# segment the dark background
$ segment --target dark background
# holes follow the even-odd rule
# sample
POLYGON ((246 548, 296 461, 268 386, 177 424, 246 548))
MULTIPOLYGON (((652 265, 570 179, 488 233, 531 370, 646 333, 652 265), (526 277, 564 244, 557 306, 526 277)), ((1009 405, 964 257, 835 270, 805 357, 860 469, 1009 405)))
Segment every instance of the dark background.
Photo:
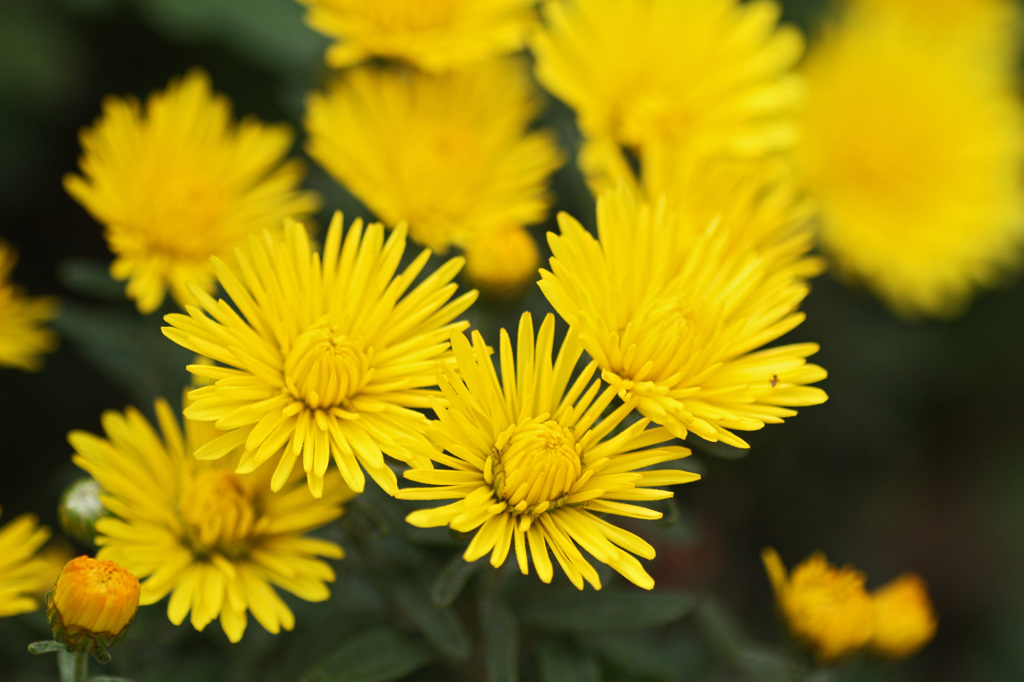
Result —
MULTIPOLYGON (((826 275, 816 280, 805 306, 808 318, 792 338, 822 344, 815 361, 828 369, 826 405, 801 409, 798 418, 751 435, 750 455, 740 458, 715 455, 693 443, 705 478, 677 491, 686 543, 667 543, 649 567, 659 584, 712 592, 752 639, 785 648, 759 557, 763 545, 776 546, 788 566, 820 548, 836 563, 851 563, 866 571, 871 588, 913 569, 927 580, 941 620, 937 638, 915 659, 890 666, 867 665, 844 673, 851 679, 960 680, 1024 680, 1024 596, 1022 592, 1024 456, 1024 323, 1024 284, 1015 276, 998 290, 981 293, 964 317, 950 323, 908 322, 894 318, 873 298, 826 275)), ((299 125, 303 95, 324 77, 320 59, 326 41, 304 27, 299 6, 289 0, 7 0, 0 4, 0 235, 21 251, 15 279, 32 293, 62 297, 61 346, 36 375, 0 368, 0 498, 5 520, 32 511, 53 527, 62 486, 77 476, 65 438, 70 429, 98 430, 101 410, 148 404, 156 393, 173 393, 185 380, 182 356, 159 336, 160 315, 141 317, 98 274, 110 259, 100 227, 61 190, 61 175, 76 169, 79 128, 94 121, 106 93, 146 95, 196 64, 208 69, 217 90, 231 96, 237 113, 299 125)), ((471 316, 493 342, 497 325, 511 325, 523 308, 547 312, 545 299, 533 290, 521 302, 481 302, 471 316)), ((592 210, 578 175, 571 166, 556 175, 559 206, 592 225, 592 210)), ((310 165, 310 185, 323 193, 327 212, 343 207, 350 216, 360 206, 310 165)), ((543 123, 556 127, 567 145, 575 141, 570 114, 554 102, 543 123)), ((785 2, 787 18, 813 28, 820 2, 785 2)), ((18 646, 0 648, 0 672, 36 664, 6 659, 18 646)))

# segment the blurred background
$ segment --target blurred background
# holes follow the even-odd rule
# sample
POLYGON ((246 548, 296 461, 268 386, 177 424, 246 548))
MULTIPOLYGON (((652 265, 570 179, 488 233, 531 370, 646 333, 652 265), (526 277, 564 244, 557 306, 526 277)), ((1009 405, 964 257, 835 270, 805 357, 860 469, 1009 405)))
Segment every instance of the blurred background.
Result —
MULTIPOLYGON (((724 625, 772 649, 788 647, 759 557, 763 546, 775 546, 789 567, 819 548, 836 564, 850 563, 865 571, 872 589, 911 569, 927 580, 940 620, 937 638, 912 660, 889 664, 850 664, 836 674, 842 680, 1024 680, 1024 350, 1024 282, 1019 277, 977 297, 965 316, 952 322, 908 322, 895 318, 873 297, 825 275, 817 279, 804 306, 808 319, 791 338, 821 343, 815 361, 829 370, 827 404, 803 409, 788 423, 751 434, 749 454, 691 443, 704 480, 676 490, 680 519, 669 528, 640 531, 660 548, 649 569, 661 588, 673 586, 711 596, 724 625)), ((21 252, 14 279, 32 294, 56 294, 62 299, 61 345, 38 374, 0 368, 0 497, 5 521, 29 511, 56 528, 56 504, 64 486, 79 475, 64 436, 71 428, 98 432, 101 410, 150 405, 153 395, 180 391, 187 357, 159 334, 160 314, 142 317, 103 274, 110 257, 99 225, 61 189, 61 176, 76 169, 79 129, 97 118, 105 94, 146 96, 196 64, 210 72, 215 89, 233 99, 235 115, 290 122, 299 133, 305 94, 322 82, 325 39, 303 25, 301 6, 289 0, 6 0, 0 4, 0 235, 21 252)), ((217 628, 203 639, 183 625, 174 650, 195 653, 195 677, 164 670, 169 679, 264 679, 255 667, 233 667, 252 647, 231 649, 217 628)), ((0 626, 0 679, 51 679, 52 661, 29 660, 15 634, 44 617, 38 612, 0 626)), ((695 672, 685 666, 686 646, 661 632, 664 662, 628 679, 757 679, 756 665, 695 672)), ((548 304, 535 288, 519 300, 477 303, 470 320, 494 343, 498 326, 514 326, 520 311, 548 312, 548 304)), ((571 163, 555 176, 557 207, 593 225, 593 203, 571 163)), ((325 197, 321 220, 340 207, 351 218, 365 210, 310 162, 308 184, 325 197)), ((568 149, 577 142, 571 113, 552 99, 541 125, 553 127, 568 149)), ((784 1, 785 17, 813 34, 825 3, 784 1)), ((410 679, 446 679, 451 670, 434 665, 410 679)), ((329 643, 337 634, 321 629, 307 634, 329 643)), ((345 591, 346 569, 341 562, 337 590, 345 591)))

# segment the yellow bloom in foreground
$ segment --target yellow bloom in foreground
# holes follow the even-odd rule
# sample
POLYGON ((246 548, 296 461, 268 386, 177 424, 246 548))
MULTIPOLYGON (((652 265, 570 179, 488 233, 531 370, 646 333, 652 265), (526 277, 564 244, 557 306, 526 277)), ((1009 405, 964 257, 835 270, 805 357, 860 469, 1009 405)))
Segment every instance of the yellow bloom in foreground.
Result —
POLYGON ((335 580, 334 570, 319 557, 338 559, 344 554, 337 544, 305 535, 339 517, 351 492, 339 481, 332 481, 322 500, 314 501, 298 476, 288 480, 277 494, 269 491, 269 470, 242 477, 233 471, 238 452, 221 462, 198 462, 192 454, 218 435, 211 424, 186 420, 184 433, 168 404, 161 400, 155 405, 160 434, 133 407, 122 413, 110 410, 101 416, 106 438, 75 430, 67 437, 75 451, 73 462, 92 475, 105 490, 102 501, 112 515, 96 523, 99 557, 113 559, 143 579, 140 604, 150 605, 171 594, 167 609, 169 620, 178 626, 191 610, 191 624, 199 631, 217 617, 231 642, 240 641, 246 627, 248 611, 270 633, 293 629, 294 615, 272 586, 314 603, 329 598, 327 583, 335 580))
POLYGON ((466 72, 432 75, 397 69, 363 68, 349 72, 330 84, 326 92, 310 96, 306 123, 310 155, 388 225, 407 220, 411 239, 442 253, 451 245, 465 246, 477 236, 540 222, 546 217, 550 202, 547 179, 562 162, 556 142, 548 132, 526 131, 538 110, 538 98, 524 65, 516 59, 486 63, 466 72))
POLYGON ((535 20, 533 10, 534 0, 354 0, 298 0, 309 8, 306 20, 310 27, 336 40, 326 53, 326 64, 336 68, 344 68, 374 57, 382 57, 406 61, 424 70, 434 72, 463 67, 490 57, 516 51, 521 48, 526 33, 535 20))
POLYGON ((0 618, 31 611, 38 607, 39 603, 35 596, 39 591, 39 586, 44 578, 53 578, 48 572, 46 563, 37 553, 50 535, 49 530, 39 525, 36 516, 25 514, 0 527, 0 618))
POLYGON ((93 653, 100 660, 109 659, 106 650, 124 636, 136 613, 140 598, 140 585, 137 577, 114 561, 93 558, 83 555, 69 561, 60 573, 47 603, 47 615, 54 638, 71 650, 93 653))
POLYGON ((1024 113, 1001 56, 980 52, 966 57, 959 47, 893 12, 851 10, 827 33, 804 67, 810 94, 805 116, 806 132, 798 157, 809 186, 821 203, 821 244, 845 274, 863 281, 900 314, 948 316, 961 312, 976 287, 992 285, 1016 260, 1024 232, 1024 189, 1019 172, 1024 160, 1024 113))
POLYGON ((788 577, 778 553, 772 547, 762 551, 762 558, 775 595, 779 609, 794 636, 810 645, 824 661, 833 660, 856 650, 865 645, 873 635, 873 618, 872 603, 864 587, 864 574, 850 567, 836 568, 827 562, 823 554, 817 552, 797 566, 788 577))
POLYGON ((872 593, 872 600, 874 623, 874 634, 869 644, 871 649, 880 655, 892 658, 904 658, 913 655, 934 637, 938 623, 924 581, 916 574, 905 574, 872 593))
POLYGON ((298 161, 283 161, 292 143, 292 133, 285 125, 267 125, 250 118, 234 123, 229 100, 212 92, 209 79, 202 71, 194 70, 181 79, 172 80, 166 91, 152 94, 143 109, 137 100, 108 97, 103 104, 103 114, 92 127, 81 132, 82 154, 79 164, 82 175, 69 174, 63 179, 66 191, 104 225, 106 238, 115 258, 109 271, 116 280, 127 280, 127 293, 143 313, 153 312, 163 303, 167 288, 182 307, 192 301, 186 283, 194 282, 207 292, 214 289, 211 255, 227 259, 248 233, 268 227, 279 227, 284 217, 305 217, 317 208, 319 202, 313 195, 298 189, 304 171, 298 161))
POLYGON ((185 314, 169 314, 164 332, 171 340, 221 365, 189 365, 190 373, 214 383, 192 390, 186 417, 212 422, 225 433, 196 450, 198 459, 218 459, 240 446, 245 446, 236 471, 248 474, 272 458, 278 461, 269 482, 273 491, 283 488, 299 458, 314 497, 324 495, 324 478, 332 457, 349 487, 362 492, 366 472, 389 494, 397 490, 397 479, 383 456, 405 457, 393 445, 398 436, 416 434, 428 421, 417 409, 428 407, 436 394, 435 363, 450 357, 449 335, 467 324, 453 321, 476 300, 474 290, 450 301, 457 287, 452 281, 463 262, 453 258, 412 287, 431 254, 425 249, 400 274, 396 274, 405 249, 406 228, 399 224, 385 242, 383 225, 355 220, 344 239, 341 213, 334 214, 321 254, 314 252, 305 228, 294 221, 286 221, 283 238, 268 232, 250 238, 248 250, 236 252, 237 266, 214 260, 217 277, 234 306, 192 287, 199 303, 185 314))
POLYGON ((687 471, 647 468, 690 455, 686 448, 662 445, 673 437, 663 428, 646 429, 648 420, 639 420, 610 436, 632 410, 633 404, 624 404, 601 418, 616 394, 593 377, 597 366, 592 362, 570 383, 583 350, 570 333, 553 361, 554 316, 546 317, 535 340, 532 319, 527 312, 520 320, 515 359, 509 335, 502 329, 500 344, 500 383, 487 347, 479 333, 474 331, 472 343, 459 333, 451 338, 458 368, 444 366, 438 379, 449 406, 434 405, 437 418, 426 432, 437 448, 408 440, 409 447, 442 465, 443 469, 415 468, 405 473, 406 478, 428 485, 399 491, 401 499, 428 500, 455 499, 449 505, 412 512, 406 520, 418 527, 448 526, 459 532, 476 532, 463 557, 472 562, 489 553, 492 566, 501 567, 513 546, 521 573, 527 574, 531 558, 540 580, 550 583, 554 572, 549 552, 576 587, 582 589, 585 581, 599 590, 601 581, 581 548, 639 586, 650 590, 655 583, 632 554, 652 560, 655 550, 639 537, 606 521, 604 514, 656 520, 662 514, 632 503, 669 498, 673 492, 655 488, 694 481, 700 476, 687 471))
MULTIPOLYGON (((755 215, 725 211, 718 220, 697 229, 686 214, 668 210, 663 201, 654 207, 637 201, 629 191, 622 190, 598 198, 597 217, 599 239, 595 239, 571 216, 559 214, 560 235, 549 234, 551 271, 541 270, 540 287, 557 312, 579 332, 582 345, 603 371, 601 376, 644 415, 681 438, 692 432, 702 438, 747 448, 733 430, 755 430, 797 414, 793 407, 822 403, 827 397, 821 389, 806 385, 825 379, 825 370, 805 360, 819 348, 811 342, 757 350, 798 326, 805 317, 796 310, 809 289, 805 279, 814 262, 794 260, 788 245, 781 251, 736 247, 732 234, 755 215)), ((757 207, 757 202, 737 202, 737 206, 757 207)))
POLYGON ((551 0, 543 5, 547 28, 532 41, 539 82, 577 111, 579 126, 586 138, 613 142, 637 152, 654 140, 669 140, 709 154, 749 158, 792 147, 796 134, 795 112, 802 92, 800 81, 791 71, 803 52, 803 38, 794 27, 777 25, 781 9, 771 0, 743 3, 733 0, 551 0))
POLYGON ((57 343, 57 336, 42 326, 57 315, 57 300, 52 297, 29 297, 13 283, 11 274, 17 261, 17 255, 12 247, 0 240, 0 366, 17 368, 32 371, 40 369, 42 354, 55 350, 57 343))

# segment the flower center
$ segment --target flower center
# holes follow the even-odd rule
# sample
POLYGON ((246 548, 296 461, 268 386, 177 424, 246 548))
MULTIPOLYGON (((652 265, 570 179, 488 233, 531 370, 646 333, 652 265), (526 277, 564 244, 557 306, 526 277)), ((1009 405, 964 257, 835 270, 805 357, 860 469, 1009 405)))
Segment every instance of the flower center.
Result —
POLYGON ((186 489, 181 499, 179 507, 181 516, 188 528, 193 551, 199 556, 206 556, 213 550, 232 555, 238 554, 239 543, 243 543, 252 535, 256 512, 250 494, 241 483, 239 476, 229 469, 207 471, 199 474, 186 489))
POLYGON ((559 506, 582 474, 582 449, 570 431, 552 420, 542 423, 530 423, 512 428, 509 436, 501 438, 491 459, 492 486, 498 498, 506 502, 513 510, 522 513, 540 513, 552 506, 559 506))
POLYGON ((327 322, 320 322, 298 337, 285 362, 284 371, 286 386, 294 398, 303 402, 311 409, 323 409, 339 406, 348 398, 354 395, 368 383, 373 373, 370 363, 371 352, 365 351, 360 345, 327 322))

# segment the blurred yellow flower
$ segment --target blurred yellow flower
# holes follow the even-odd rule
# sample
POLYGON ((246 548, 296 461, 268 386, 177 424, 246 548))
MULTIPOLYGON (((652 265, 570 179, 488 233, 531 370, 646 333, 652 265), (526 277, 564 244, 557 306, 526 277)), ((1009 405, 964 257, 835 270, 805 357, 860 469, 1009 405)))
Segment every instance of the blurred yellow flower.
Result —
POLYGON ((142 579, 141 605, 153 604, 170 594, 167 610, 170 621, 179 626, 191 610, 191 625, 201 631, 217 616, 230 641, 239 642, 246 628, 248 611, 271 634, 294 628, 294 614, 271 586, 275 586, 308 601, 319 602, 329 598, 327 583, 335 580, 334 570, 321 557, 336 559, 344 555, 338 544, 306 535, 342 515, 342 505, 353 493, 339 480, 332 480, 322 500, 314 501, 298 475, 288 479, 277 494, 270 491, 268 470, 241 477, 233 471, 239 455, 237 450, 219 462, 200 462, 193 457, 194 452, 220 435, 211 424, 186 419, 184 433, 169 405, 161 399, 154 405, 160 433, 133 407, 122 413, 110 410, 101 416, 106 438, 82 431, 72 431, 67 438, 75 451, 73 462, 98 480, 105 492, 101 499, 112 515, 96 522, 99 556, 117 561, 142 579))
POLYGON ((535 0, 345 0, 298 0, 309 8, 305 19, 311 27, 335 40, 324 57, 329 67, 344 68, 378 56, 405 61, 425 71, 434 72, 465 67, 490 57, 517 51, 521 48, 526 34, 536 21, 533 8, 535 0))
MULTIPOLYGON (((583 137, 598 144, 617 144, 643 157, 647 146, 656 139, 687 147, 701 154, 754 158, 792 147, 798 131, 794 115, 802 94, 801 81, 791 71, 803 52, 803 36, 792 26, 778 26, 780 6, 769 0, 744 3, 732 0, 550 0, 542 6, 546 27, 532 40, 537 76, 542 84, 576 111, 583 137)), ((589 175, 598 171, 584 149, 581 164, 589 175)))
POLYGON ((280 226, 284 217, 306 217, 320 205, 315 195, 297 189, 304 172, 299 161, 283 161, 292 144, 292 133, 286 125, 267 125, 250 118, 234 123, 228 98, 213 94, 208 76, 195 69, 182 78, 172 80, 166 91, 151 94, 144 108, 133 98, 108 97, 103 104, 103 115, 80 135, 83 154, 79 160, 81 175, 69 174, 63 179, 66 191, 104 225, 107 242, 115 257, 109 272, 116 280, 127 280, 127 294, 144 314, 160 307, 168 288, 181 307, 193 301, 186 285, 191 282, 210 292, 215 284, 210 258, 212 254, 228 260, 250 231, 280 226))
POLYGON ((563 162, 557 145, 551 133, 527 130, 538 111, 539 101, 524 64, 518 60, 502 60, 480 65, 469 71, 439 75, 422 74, 402 69, 361 68, 347 73, 331 83, 326 91, 309 97, 306 124, 309 154, 388 225, 407 220, 411 239, 442 253, 451 245, 465 246, 479 234, 515 228, 544 220, 551 201, 548 191, 549 176, 563 162))
POLYGON ((830 564, 819 551, 795 567, 789 576, 777 552, 767 547, 761 554, 780 612, 794 636, 811 646, 823 661, 830 661, 853 652, 866 644, 872 636, 874 627, 872 603, 864 587, 864 574, 850 567, 837 568, 830 564))
POLYGON ((925 582, 916 574, 904 574, 872 593, 872 603, 874 623, 874 633, 868 645, 875 652, 888 658, 904 658, 915 654, 934 637, 938 624, 925 582))
POLYGON ((0 366, 35 371, 41 367, 41 355, 55 350, 58 340, 54 333, 42 326, 57 315, 58 309, 57 299, 49 296, 30 297, 12 281, 12 272, 17 261, 16 250, 0 239, 0 366))
POLYGON ((464 262, 452 258, 413 287, 431 254, 425 249, 401 273, 396 274, 407 244, 404 224, 395 228, 385 242, 384 225, 356 220, 344 236, 341 213, 334 214, 321 253, 315 253, 303 225, 287 220, 281 238, 268 231, 250 238, 248 249, 237 252, 237 266, 215 260, 216 274, 234 307, 193 287, 198 303, 185 314, 168 314, 164 333, 178 344, 220 364, 190 364, 189 372, 213 383, 191 391, 187 418, 212 422, 225 433, 194 452, 199 459, 219 459, 241 445, 244 449, 236 471, 248 474, 273 458, 278 462, 268 482, 274 491, 283 488, 298 460, 315 498, 324 494, 324 477, 333 458, 349 488, 361 493, 367 472, 389 495, 397 491, 397 478, 383 456, 404 457, 394 446, 395 438, 421 430, 428 421, 418 409, 426 408, 437 395, 434 363, 450 357, 449 336, 468 324, 453 321, 476 300, 475 290, 452 299, 457 287, 452 281, 464 262))
POLYGON ((426 432, 436 448, 412 440, 405 443, 419 454, 442 465, 444 469, 412 468, 404 476, 426 486, 399 490, 398 498, 416 500, 456 500, 448 505, 409 513, 407 521, 417 527, 449 526, 456 531, 475 534, 463 556, 469 562, 489 554, 492 567, 503 565, 513 545, 520 572, 527 575, 531 557, 539 578, 546 583, 553 579, 552 555, 578 590, 588 583, 600 590, 600 578, 580 548, 642 588, 651 589, 654 583, 634 555, 654 559, 654 548, 639 537, 603 519, 606 514, 645 519, 660 519, 661 513, 631 503, 669 498, 673 492, 657 488, 696 480, 700 477, 692 472, 649 467, 688 456, 689 449, 665 445, 673 436, 663 428, 647 429, 648 420, 637 420, 611 435, 632 411, 633 403, 623 404, 601 418, 615 397, 615 389, 601 387, 593 361, 573 380, 583 350, 571 332, 553 359, 555 316, 547 315, 535 339, 531 314, 522 314, 515 354, 508 334, 503 328, 500 340, 500 383, 489 350, 479 332, 473 331, 472 343, 461 333, 451 338, 458 367, 442 366, 438 380, 448 405, 435 404, 436 419, 426 432))
POLYGON ((519 296, 538 279, 539 251, 536 242, 527 230, 519 228, 504 230, 497 230, 480 234, 465 246, 466 267, 464 273, 468 281, 490 295, 497 297, 519 296))
POLYGON ((47 562, 39 556, 39 551, 50 535, 50 530, 38 524, 38 520, 34 515, 24 514, 0 527, 0 618, 35 610, 39 605, 38 596, 43 581, 48 580, 51 587, 54 574, 49 574, 47 562))
MULTIPOLYGON (((692 215, 667 209, 664 200, 653 206, 638 200, 630 191, 622 188, 597 199, 597 240, 569 215, 559 214, 560 235, 548 234, 552 254, 550 271, 542 269, 540 287, 559 315, 579 331, 581 343, 602 370, 602 376, 626 401, 636 401, 638 411, 682 439, 689 431, 704 439, 748 447, 733 431, 758 429, 797 414, 793 407, 819 404, 828 398, 822 389, 808 386, 827 377, 824 369, 805 360, 819 348, 811 342, 757 350, 798 326, 805 316, 796 310, 809 289, 805 277, 814 264, 794 259, 790 251, 754 250, 737 243, 732 236, 745 220, 755 220, 757 202, 736 201, 737 211, 726 211, 709 224, 694 224, 692 215)), ((810 247, 803 238, 801 249, 810 247)))
POLYGON ((822 247, 849 278, 864 282, 897 312, 907 315, 951 316, 962 311, 976 287, 993 285, 1016 262, 1024 231, 1024 191, 1020 171, 1024 158, 1024 113, 1005 61, 995 50, 964 53, 955 40, 885 7, 852 7, 826 32, 804 67, 809 93, 804 120, 806 131, 796 156, 809 186, 820 202, 822 247))
POLYGON ((139 605, 140 585, 137 577, 114 561, 93 558, 83 555, 69 561, 61 571, 48 598, 47 614, 54 639, 62 643, 70 650, 93 653, 102 661, 107 658, 106 649, 121 639, 134 618, 139 605))

